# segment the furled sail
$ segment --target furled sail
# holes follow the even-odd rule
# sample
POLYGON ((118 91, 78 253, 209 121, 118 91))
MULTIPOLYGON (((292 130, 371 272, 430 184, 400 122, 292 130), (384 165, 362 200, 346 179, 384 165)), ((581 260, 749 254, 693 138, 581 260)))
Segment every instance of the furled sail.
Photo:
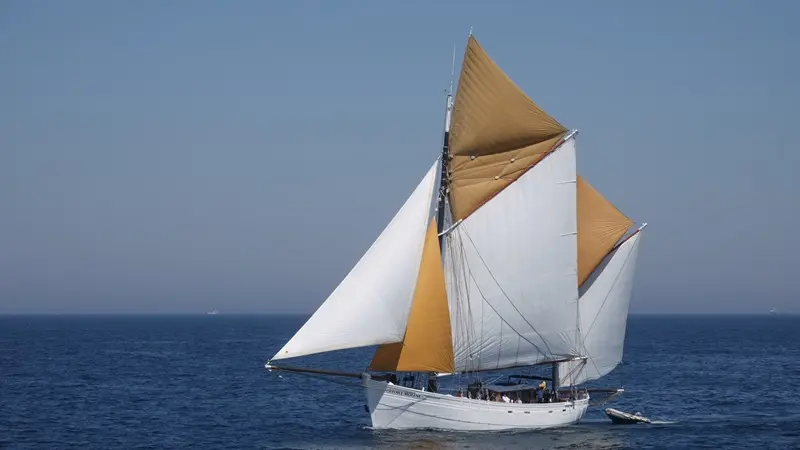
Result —
POLYGON ((454 372, 454 365, 450 319, 436 221, 432 218, 427 232, 420 270, 408 323, 403 342, 383 345, 378 348, 368 369, 378 371, 397 371, 454 372))
POLYGON ((578 355, 577 316, 578 288, 577 284, 576 163, 575 139, 570 138, 553 152, 465 219, 446 238, 445 269, 453 335, 455 364, 456 371, 488 370, 529 365, 540 362, 578 355))
POLYGON ((471 214, 492 197, 512 183, 538 162, 561 141, 567 130, 538 106, 493 62, 474 37, 469 36, 458 84, 449 139, 449 150, 452 158, 449 163, 450 205, 455 220, 463 219, 471 214))
POLYGON ((559 363, 560 385, 567 386, 579 384, 602 377, 612 371, 622 359, 627 320, 637 256, 642 233, 639 231, 632 235, 608 255, 582 286, 579 307, 582 359, 559 363))
POLYGON ((579 175, 577 179, 578 237, 578 282, 580 286, 585 281, 619 240, 634 223, 623 214, 579 175))
POLYGON ((420 270, 423 248, 430 217, 434 189, 439 168, 438 160, 431 168, 402 207, 361 259, 328 298, 304 325, 272 359, 276 360, 335 350, 398 342, 402 341, 405 333, 412 301, 420 270))

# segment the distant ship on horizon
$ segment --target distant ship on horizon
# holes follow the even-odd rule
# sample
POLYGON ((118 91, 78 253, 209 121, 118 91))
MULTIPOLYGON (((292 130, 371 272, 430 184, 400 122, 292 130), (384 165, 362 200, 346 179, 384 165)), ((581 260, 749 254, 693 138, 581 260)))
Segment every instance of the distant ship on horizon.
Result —
POLYGON ((218 315, 219 313, 217 309, 215 309, 206 313, 208 315, 218 315))
POLYGON ((770 309, 769 314, 776 314, 777 312, 776 307, 775 309, 774 307, 770 309))

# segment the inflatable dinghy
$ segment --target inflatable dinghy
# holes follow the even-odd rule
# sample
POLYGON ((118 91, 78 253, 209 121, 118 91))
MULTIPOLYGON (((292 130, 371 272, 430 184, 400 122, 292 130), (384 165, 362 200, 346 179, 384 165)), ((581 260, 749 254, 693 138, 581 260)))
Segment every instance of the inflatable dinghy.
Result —
POLYGON ((606 415, 611 419, 613 423, 618 424, 652 423, 649 419, 638 414, 640 413, 632 414, 628 413, 611 408, 607 408, 605 411, 606 415))

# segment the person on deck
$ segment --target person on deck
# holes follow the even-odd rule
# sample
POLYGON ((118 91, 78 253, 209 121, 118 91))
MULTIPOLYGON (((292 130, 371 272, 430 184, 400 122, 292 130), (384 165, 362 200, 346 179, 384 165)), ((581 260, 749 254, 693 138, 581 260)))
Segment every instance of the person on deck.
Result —
POLYGON ((544 401, 544 395, 546 391, 546 383, 547 382, 543 381, 539 384, 537 391, 536 390, 538 404, 539 403, 543 403, 544 401))
POLYGON ((438 381, 437 376, 435 372, 429 373, 427 389, 429 392, 436 393, 438 390, 438 381))
POLYGON ((504 395, 503 394, 502 399, 505 403, 509 403, 511 402, 510 398, 506 395, 504 395))

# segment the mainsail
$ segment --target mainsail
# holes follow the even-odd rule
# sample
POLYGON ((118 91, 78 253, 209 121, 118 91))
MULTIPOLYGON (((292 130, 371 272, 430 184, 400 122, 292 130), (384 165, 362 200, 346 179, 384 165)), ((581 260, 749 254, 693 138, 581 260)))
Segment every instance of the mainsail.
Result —
POLYGON ((292 339, 274 356, 275 360, 341 349, 378 345, 369 370, 455 373, 520 367, 543 363, 557 364, 561 384, 575 385, 610 373, 621 359, 640 231, 619 242, 633 223, 576 173, 576 137, 527 97, 484 52, 473 36, 469 36, 454 104, 451 130, 446 128, 444 152, 377 240, 337 288, 292 339), (440 193, 440 222, 432 214, 434 191, 440 193), (440 169, 444 175, 436 182, 440 169))
POLYGON ((544 361, 562 359, 576 354, 578 349, 576 316, 578 293, 577 279, 576 180, 575 140, 569 140, 473 213, 448 235, 448 251, 445 261, 454 337, 456 367, 458 371, 487 370, 529 365, 544 361))
POLYGON ((431 215, 432 198, 439 165, 437 160, 402 207, 361 259, 328 298, 296 334, 272 359, 277 360, 330 351, 403 341, 415 288, 418 279, 427 229, 431 215))

